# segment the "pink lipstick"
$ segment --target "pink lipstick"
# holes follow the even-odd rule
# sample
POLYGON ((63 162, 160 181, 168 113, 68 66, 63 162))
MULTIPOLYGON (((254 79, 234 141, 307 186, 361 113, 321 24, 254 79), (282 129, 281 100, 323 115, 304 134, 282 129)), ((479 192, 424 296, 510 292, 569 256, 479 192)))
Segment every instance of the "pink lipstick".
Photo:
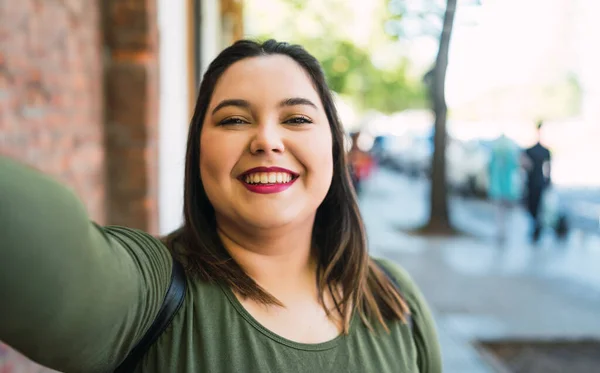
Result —
POLYGON ((238 179, 249 191, 261 194, 269 194, 282 192, 289 188, 298 178, 298 174, 290 170, 278 167, 257 167, 248 170, 239 176, 238 179), (260 181, 258 178, 257 173, 262 173, 260 181), (265 182, 264 177, 269 178, 269 181, 265 182), (252 180, 256 180, 255 182, 247 180, 250 178, 252 180), (276 182, 272 182, 274 178, 276 182), (248 175, 254 175, 251 177, 248 175))

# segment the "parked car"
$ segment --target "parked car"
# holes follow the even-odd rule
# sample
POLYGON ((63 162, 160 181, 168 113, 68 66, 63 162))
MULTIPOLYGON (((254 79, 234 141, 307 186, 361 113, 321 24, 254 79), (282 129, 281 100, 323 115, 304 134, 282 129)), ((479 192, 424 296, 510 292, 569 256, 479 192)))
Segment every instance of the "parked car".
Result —
MULTIPOLYGON (((446 170, 448 187, 451 191, 466 196, 486 197, 489 186, 489 164, 491 157, 491 141, 478 140, 462 141, 448 136, 446 151, 446 170)), ((429 177, 431 172, 432 160, 434 148, 432 135, 423 136, 408 133, 401 136, 388 135, 379 140, 377 159, 381 165, 414 177, 421 176, 429 177)), ((522 188, 524 177, 521 173, 515 176, 515 182, 522 188)))
POLYGON ((490 148, 480 141, 475 141, 463 142, 456 140, 450 140, 446 151, 448 184, 452 190, 466 196, 478 196, 482 197, 487 195, 489 180, 488 170, 490 159, 490 148))
POLYGON ((433 145, 430 136, 418 136, 411 134, 406 134, 399 136, 386 136, 382 142, 379 152, 379 159, 381 164, 414 177, 423 176, 429 176, 431 168, 431 162, 433 151, 433 145))

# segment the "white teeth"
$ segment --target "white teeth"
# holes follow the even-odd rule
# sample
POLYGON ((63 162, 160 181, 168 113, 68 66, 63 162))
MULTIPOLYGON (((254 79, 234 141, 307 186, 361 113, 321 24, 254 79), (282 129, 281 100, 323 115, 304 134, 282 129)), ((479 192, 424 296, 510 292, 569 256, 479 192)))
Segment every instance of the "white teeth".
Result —
POLYGON ((291 174, 283 172, 256 172, 258 173, 253 173, 245 176, 244 180, 246 183, 257 184, 266 184, 285 183, 289 183, 294 178, 291 174))

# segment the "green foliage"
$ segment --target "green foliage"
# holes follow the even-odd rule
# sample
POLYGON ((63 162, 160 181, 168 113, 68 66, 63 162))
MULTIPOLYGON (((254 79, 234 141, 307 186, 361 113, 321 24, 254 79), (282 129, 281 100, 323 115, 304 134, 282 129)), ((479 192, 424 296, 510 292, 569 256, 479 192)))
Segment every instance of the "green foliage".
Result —
POLYGON ((425 106, 425 91, 422 83, 411 81, 406 75, 407 61, 399 61, 394 69, 380 69, 373 64, 369 55, 363 50, 350 43, 340 42, 330 54, 325 56, 319 56, 332 90, 353 97, 362 108, 374 108, 383 112, 389 113, 410 108, 421 107, 425 106))
POLYGON ((265 8, 248 4, 247 14, 253 16, 259 39, 277 38, 302 45, 320 61, 331 89, 352 102, 357 110, 376 110, 386 113, 390 113, 410 108, 422 108, 427 106, 426 92, 420 77, 409 76, 409 61, 401 57, 399 53, 390 53, 399 47, 396 37, 385 32, 384 27, 389 16, 386 5, 388 0, 377 0, 378 4, 371 16, 377 19, 365 29, 363 35, 368 35, 367 42, 357 43, 351 36, 354 23, 352 5, 345 0, 316 0, 312 1, 280 0, 278 4, 285 10, 279 13, 277 18, 272 19, 267 23, 259 21, 267 17, 265 8), (374 64, 374 55, 378 56, 385 62, 374 64))
MULTIPOLYGON (((408 60, 400 60, 391 68, 382 68, 375 66, 369 52, 346 40, 305 39, 292 41, 302 45, 321 62, 325 74, 329 85, 332 90, 350 99, 359 110, 375 109, 384 113, 391 113, 411 108, 423 108, 427 106, 426 90, 421 81, 407 76, 408 60)), ((267 39, 266 35, 260 39, 267 39)))

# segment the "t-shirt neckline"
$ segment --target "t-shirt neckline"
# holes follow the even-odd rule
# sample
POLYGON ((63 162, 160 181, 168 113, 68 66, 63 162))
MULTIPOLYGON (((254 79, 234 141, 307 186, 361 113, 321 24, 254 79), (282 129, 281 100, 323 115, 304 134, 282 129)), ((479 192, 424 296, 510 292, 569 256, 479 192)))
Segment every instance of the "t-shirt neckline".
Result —
MULTIPOLYGON (((279 343, 298 350, 315 351, 321 351, 331 349, 337 346, 341 340, 348 337, 342 333, 336 337, 328 341, 313 344, 307 343, 302 343, 290 340, 277 334, 265 327, 247 311, 235 295, 229 286, 222 284, 219 285, 228 299, 240 316, 253 327, 267 337, 279 343)), ((350 324, 350 334, 354 328, 355 316, 353 314, 350 324)))

